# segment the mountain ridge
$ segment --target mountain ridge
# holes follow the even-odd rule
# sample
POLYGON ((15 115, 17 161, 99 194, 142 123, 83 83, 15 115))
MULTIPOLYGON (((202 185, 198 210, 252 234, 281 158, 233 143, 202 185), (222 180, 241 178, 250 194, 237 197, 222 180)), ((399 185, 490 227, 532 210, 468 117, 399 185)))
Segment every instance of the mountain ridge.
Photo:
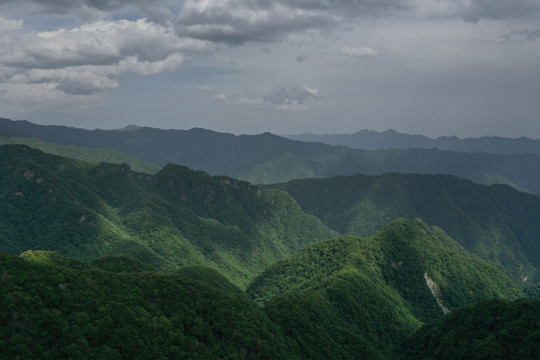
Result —
POLYGON ((357 149, 376 150, 380 150, 390 148, 400 149, 423 148, 434 148, 442 150, 446 150, 462 152, 483 152, 497 154, 507 154, 530 153, 540 154, 540 139, 532 139, 524 136, 513 138, 498 136, 485 136, 473 138, 462 138, 455 136, 441 136, 434 138, 423 135, 401 133, 391 129, 380 132, 371 130, 364 129, 353 133, 345 134, 321 134, 305 133, 294 135, 282 135, 285 137, 294 140, 319 142, 335 146, 340 145, 346 146, 357 149))
POLYGON ((204 265, 217 268, 238 285, 245 285, 253 274, 272 262, 292 253, 304 244, 337 235, 313 216, 305 214, 289 195, 281 191, 263 190, 246 182, 226 177, 212 177, 202 171, 195 171, 180 165, 169 164, 154 175, 132 172, 127 165, 93 164, 47 154, 24 146, 8 145, 0 147, 0 250, 16 253, 34 249, 60 251, 63 255, 90 258, 125 253, 165 270, 173 270, 184 265, 204 265))
POLYGON ((421 218, 429 224, 438 226, 467 249, 484 259, 505 267, 516 281, 534 283, 540 281, 540 196, 519 192, 505 185, 488 186, 446 175, 433 175, 389 173, 384 175, 370 176, 359 174, 351 176, 342 176, 326 179, 312 179, 294 180, 287 183, 267 186, 286 191, 295 198, 304 211, 320 218, 326 225, 342 234, 368 236, 396 218, 421 218))
POLYGON ((504 183, 523 191, 540 194, 540 154, 516 154, 506 155, 454 152, 431 149, 385 150, 374 151, 353 149, 342 146, 333 146, 320 143, 294 141, 272 134, 244 135, 224 134, 198 128, 187 130, 164 130, 145 127, 132 131, 104 130, 87 130, 57 126, 42 126, 23 121, 17 122, 0 118, 0 133, 13 136, 38 137, 48 142, 80 146, 112 148, 162 167, 171 162, 184 165, 197 170, 203 170, 212 175, 225 175, 258 184, 285 182, 297 178, 360 174, 376 175, 389 172, 450 174, 485 184, 504 183))

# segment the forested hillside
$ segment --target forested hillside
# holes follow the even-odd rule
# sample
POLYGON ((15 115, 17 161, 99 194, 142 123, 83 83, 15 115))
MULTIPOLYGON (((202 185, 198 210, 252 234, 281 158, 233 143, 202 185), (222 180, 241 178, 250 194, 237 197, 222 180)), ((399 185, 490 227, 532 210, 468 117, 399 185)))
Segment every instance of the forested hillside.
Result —
POLYGON ((538 282, 540 265, 540 200, 538 196, 519 192, 507 186, 499 185, 490 186, 480 185, 450 176, 432 175, 412 175, 391 173, 380 176, 355 175, 348 177, 337 177, 329 179, 313 179, 297 180, 274 186, 291 194, 307 213, 317 216, 328 226, 342 234, 348 234, 364 236, 371 234, 396 218, 421 218, 427 223, 441 228, 468 250, 487 260, 504 267, 516 280, 525 284, 538 282))
MULTIPOLYGON (((451 355, 445 330, 469 311, 460 307, 489 299, 513 300, 522 296, 538 296, 538 196, 522 193, 507 186, 485 186, 448 176, 394 174, 299 180, 266 189, 224 176, 214 176, 170 163, 153 175, 132 171, 127 164, 90 163, 47 154, 20 144, 0 146, 0 321, 0 358, 204 359, 373 359, 378 360, 439 358, 451 355), (456 241, 444 233, 445 227, 456 236, 456 241)), ((533 315, 535 301, 505 302, 480 303, 474 308, 480 320, 466 322, 449 335, 454 342, 463 344, 462 356, 476 355, 479 343, 489 345, 488 356, 519 354, 532 359, 540 351, 535 338, 538 326, 533 315), (494 345, 500 340, 521 344, 507 349, 494 345), (526 335, 517 331, 517 324, 528 330, 526 335), (467 343, 469 334, 480 341, 467 343), (512 322, 511 318, 532 320, 512 322), (502 317, 501 326, 492 325, 502 317)))
POLYGON ((439 359, 457 360, 462 359, 478 360, 483 359, 509 359, 532 360, 540 358, 540 300, 522 299, 511 302, 493 300, 479 303, 460 309, 438 321, 422 328, 414 336, 403 343, 396 351, 397 358, 402 360, 439 359))
POLYGON ((73 259, 66 259, 52 252, 27 252, 20 257, 0 252, 0 322, 0 358, 5 359, 235 359, 301 359, 298 349, 282 335, 282 330, 230 283, 213 270, 206 269, 208 279, 220 278, 221 288, 213 287, 203 280, 190 277, 186 272, 164 274, 132 259, 110 257, 96 262, 88 263, 73 259))
POLYGON ((372 237, 364 238, 348 236, 309 245, 293 256, 273 264, 250 285, 247 294, 258 302, 265 304, 264 311, 287 330, 286 334, 296 338, 307 358, 356 358, 357 346, 366 343, 382 354, 387 353, 393 345, 413 334, 423 323, 432 321, 461 306, 492 298, 513 299, 523 295, 516 284, 500 270, 469 253, 439 229, 429 227, 419 219, 410 221, 400 220, 393 222, 372 237))
MULTIPOLYGON (((409 221, 401 220, 393 223, 370 238, 344 237, 309 245, 290 258, 274 264, 252 283, 247 293, 265 306, 261 308, 251 301, 243 292, 215 270, 201 266, 181 268, 173 273, 163 273, 154 267, 127 256, 109 256, 89 261, 62 257, 56 252, 26 251, 20 257, 0 252, 0 318, 4 325, 0 329, 0 358, 155 359, 168 358, 191 359, 354 359, 362 358, 386 360, 396 359, 393 348, 420 329, 418 337, 427 332, 420 328, 426 322, 440 318, 445 311, 476 301, 490 298, 511 299, 524 295, 504 273, 470 254, 439 230, 430 228, 419 220, 409 221)), ((409 352, 398 353, 412 359, 421 347, 408 346, 409 352)), ((511 316, 528 316, 528 309, 515 309, 511 316)), ((538 351, 537 343, 528 342, 528 351, 538 351)), ((474 331, 465 321, 463 334, 474 331)), ((528 329, 535 330, 534 321, 529 321, 528 329)))
POLYGON ((27 250, 58 250, 62 255, 84 258, 94 258, 109 254, 127 254, 163 269, 173 270, 186 265, 205 265, 218 269, 237 285, 244 286, 258 272, 271 263, 293 253, 303 245, 332 237, 338 234, 325 227, 317 218, 305 214, 291 197, 284 192, 263 190, 248 183, 225 177, 212 177, 201 171, 197 172, 178 165, 168 165, 155 175, 132 172, 127 165, 92 164, 51 155, 23 146, 1 146, 0 151, 0 250, 18 254, 27 250))

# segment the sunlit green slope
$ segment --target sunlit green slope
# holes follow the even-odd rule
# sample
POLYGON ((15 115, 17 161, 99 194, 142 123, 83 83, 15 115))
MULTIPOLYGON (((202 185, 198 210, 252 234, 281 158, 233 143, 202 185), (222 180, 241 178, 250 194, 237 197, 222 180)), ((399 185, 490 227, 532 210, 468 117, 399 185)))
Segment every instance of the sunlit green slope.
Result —
POLYGON ((30 249, 56 250, 64 255, 85 258, 94 258, 109 254, 127 254, 163 269, 172 270, 184 265, 205 265, 218 269, 236 284, 242 287, 267 265, 292 253, 304 245, 337 235, 312 216, 306 215, 288 194, 276 190, 266 191, 247 183, 224 177, 214 177, 179 166, 169 165, 154 175, 132 172, 127 165, 93 164, 50 155, 24 146, 2 146, 0 152, 0 250, 17 254, 30 249))
POLYGON ((420 220, 396 220, 373 236, 366 238, 347 236, 309 245, 290 258, 277 262, 256 278, 248 288, 248 295, 258 302, 266 305, 265 310, 269 317, 283 326, 287 334, 297 339, 303 351, 309 354, 308 358, 332 358, 336 357, 354 358, 351 354, 368 344, 383 355, 395 344, 414 333, 423 323, 437 319, 445 313, 464 305, 491 298, 513 299, 524 295, 517 285, 499 269, 471 254, 437 228, 431 228, 420 220))

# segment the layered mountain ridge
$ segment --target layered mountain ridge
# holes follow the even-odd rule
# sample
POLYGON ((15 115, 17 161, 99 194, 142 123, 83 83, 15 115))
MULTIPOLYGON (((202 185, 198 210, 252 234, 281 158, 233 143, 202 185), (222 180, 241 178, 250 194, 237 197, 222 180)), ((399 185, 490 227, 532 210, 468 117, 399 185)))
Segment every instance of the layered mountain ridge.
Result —
MULTIPOLYGON (((225 176, 215 176, 180 165, 166 164, 155 174, 134 171, 126 164, 92 163, 46 154, 24 145, 0 146, 0 251, 0 261, 1 358, 120 358, 339 359, 394 359, 465 358, 478 359, 506 355, 534 360, 540 352, 538 344, 537 300, 516 298, 538 295, 539 197, 501 185, 487 186, 445 175, 398 174, 341 176, 329 179, 307 179, 263 187, 225 176)), ((312 148, 323 149, 317 155, 285 153, 272 157, 289 143, 268 133, 255 137, 241 137, 266 146, 268 163, 254 165, 260 176, 288 177, 287 169, 297 168, 297 175, 329 163, 337 169, 359 161, 354 149, 316 144, 312 148)), ((250 160, 227 164, 240 149, 234 146, 232 152, 215 158, 212 149, 204 154, 206 165, 237 170, 260 159, 250 144, 250 160)), ((365 155, 382 170, 390 156, 397 165, 406 153, 390 150, 365 155)), ((208 134, 225 150, 231 143, 219 134, 195 128, 201 146, 208 134)), ((131 127, 118 131, 134 135, 143 129, 131 127)), ((30 139, 30 146, 43 146, 42 140, 30 139)), ((451 153, 467 165, 469 157, 451 153)), ((116 153, 113 161, 126 162, 121 154, 116 153)), ((94 156, 91 149, 83 149, 84 154, 94 156)), ((450 166, 458 168, 464 163, 457 161, 450 166)), ((229 134, 225 137, 237 141, 239 137, 229 134)))
POLYGON ((507 184, 519 190, 540 194, 540 154, 499 154, 455 152, 432 149, 381 150, 375 151, 353 149, 341 146, 332 146, 320 143, 295 141, 268 133, 253 135, 233 135, 197 128, 189 130, 165 130, 145 127, 128 130, 88 130, 56 126, 43 126, 24 121, 13 121, 0 118, 0 134, 13 137, 35 137, 49 143, 96 148, 111 148, 162 167, 168 163, 181 164, 197 170, 202 170, 212 175, 224 175, 258 184, 278 183, 300 178, 361 174, 378 175, 389 172, 437 174, 447 174, 469 179, 478 183, 491 184, 498 183, 507 184))
POLYGON ((326 225, 342 234, 365 236, 372 234, 387 223, 397 218, 420 218, 429 224, 438 226, 467 249, 484 259, 503 266, 516 280, 525 284, 538 282, 540 265, 540 200, 538 196, 520 192, 503 185, 487 186, 445 175, 419 175, 391 173, 379 176, 358 175, 325 179, 310 179, 298 180, 271 186, 290 193, 305 211, 320 218, 326 225))
POLYGON ((514 138, 510 138, 495 136, 487 136, 476 138, 461 138, 454 136, 443 136, 435 138, 431 138, 423 135, 415 135, 396 132, 395 130, 390 129, 385 131, 379 132, 371 130, 363 130, 350 134, 316 134, 308 133, 293 135, 283 135, 287 138, 307 142, 318 142, 335 146, 340 145, 346 146, 357 149, 373 150, 392 149, 433 148, 444 150, 463 152, 482 152, 496 154, 510 154, 529 153, 540 154, 540 140, 526 137, 514 138))

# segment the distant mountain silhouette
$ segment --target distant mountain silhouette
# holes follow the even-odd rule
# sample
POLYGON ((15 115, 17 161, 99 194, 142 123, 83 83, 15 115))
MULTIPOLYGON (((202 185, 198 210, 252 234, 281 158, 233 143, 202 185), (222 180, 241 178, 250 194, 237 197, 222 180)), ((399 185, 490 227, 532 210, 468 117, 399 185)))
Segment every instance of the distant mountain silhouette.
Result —
POLYGON ((378 132, 370 130, 363 130, 350 134, 317 134, 307 133, 296 135, 285 135, 283 136, 293 140, 315 142, 319 142, 335 146, 340 145, 346 146, 357 149, 373 150, 390 149, 434 148, 436 149, 463 152, 483 152, 495 154, 508 154, 529 153, 540 154, 540 140, 536 140, 525 137, 516 138, 492 137, 466 138, 462 139, 455 136, 449 136, 439 137, 435 139, 420 135, 414 135, 399 133, 390 129, 382 132, 378 132))
POLYGON ((225 175, 257 184, 270 184, 302 178, 327 177, 360 173, 374 175, 390 172, 434 174, 448 174, 486 184, 507 184, 519 190, 540 194, 540 154, 516 154, 504 155, 496 154, 455 152, 432 149, 384 150, 372 151, 312 142, 295 141, 269 133, 254 135, 237 135, 196 128, 189 130, 165 130, 146 127, 139 128, 127 127, 132 131, 118 130, 88 130, 59 126, 43 126, 24 121, 14 121, 0 118, 0 135, 22 137, 34 137, 50 143, 91 148, 111 148, 162 167, 169 163, 181 164, 196 170, 202 170, 212 175, 225 175))

